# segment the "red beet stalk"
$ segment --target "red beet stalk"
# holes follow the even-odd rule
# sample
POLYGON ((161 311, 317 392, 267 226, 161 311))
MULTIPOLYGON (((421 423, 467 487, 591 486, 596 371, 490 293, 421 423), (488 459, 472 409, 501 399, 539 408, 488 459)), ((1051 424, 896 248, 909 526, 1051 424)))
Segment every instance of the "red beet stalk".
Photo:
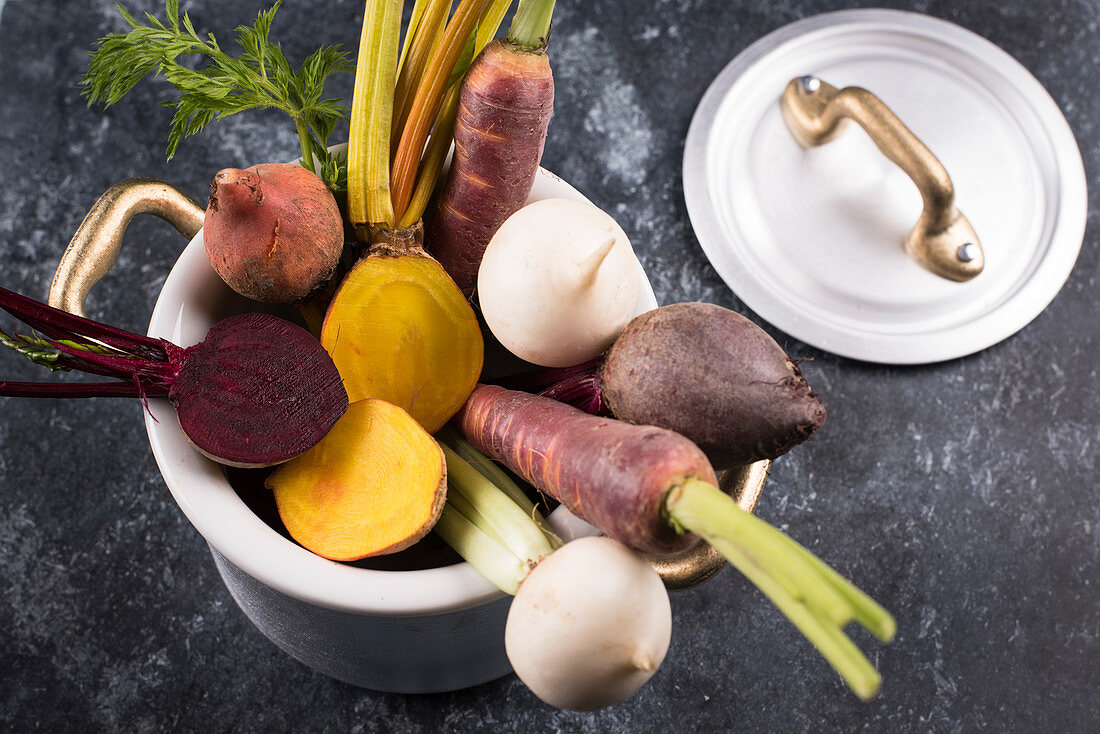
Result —
POLYGON ((286 461, 315 445, 347 409, 348 399, 338 373, 326 351, 308 331, 270 314, 250 313, 228 318, 212 326, 203 342, 185 349, 164 340, 141 336, 53 308, 0 287, 0 307, 50 338, 0 334, 0 342, 35 362, 56 370, 74 370, 115 378, 112 382, 84 382, 64 383, 0 381, 0 397, 168 397, 175 408, 182 429, 197 450, 216 461, 236 467, 268 466, 286 461))

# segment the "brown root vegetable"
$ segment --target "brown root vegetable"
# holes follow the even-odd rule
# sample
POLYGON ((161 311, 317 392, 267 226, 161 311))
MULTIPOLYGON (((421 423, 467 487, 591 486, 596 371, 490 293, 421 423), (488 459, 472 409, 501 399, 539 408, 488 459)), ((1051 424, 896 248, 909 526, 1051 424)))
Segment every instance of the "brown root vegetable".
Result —
POLYGON ((446 499, 446 465, 442 449, 426 431, 403 409, 381 400, 364 400, 353 403, 324 439, 307 452, 275 470, 265 482, 273 490, 280 517, 293 538, 310 551, 332 560, 347 561, 396 552, 408 547, 424 536, 438 520, 446 499))
POLYGON ((452 163, 433 214, 425 221, 427 249, 441 262, 467 296, 472 295, 477 284, 478 268, 488 243, 501 224, 524 204, 530 192, 543 151, 548 125, 553 111, 554 88, 550 64, 543 48, 533 48, 499 39, 485 47, 468 71, 462 86, 454 131, 455 150, 452 163))
POLYGON ((240 467, 270 466, 292 459, 319 442, 348 406, 347 396, 333 361, 309 332, 283 319, 260 313, 241 314, 216 323, 199 344, 184 349, 161 339, 137 335, 53 308, 0 287, 0 305, 47 338, 0 334, 1 343, 52 369, 74 369, 115 379, 109 382, 26 383, 0 382, 0 396, 35 397, 168 397, 174 406, 183 432, 199 452, 220 463, 240 467))
POLYGON ((430 434, 438 430, 460 408, 476 384, 483 364, 484 341, 473 309, 438 262, 428 256, 418 247, 377 247, 347 273, 327 311, 320 340, 336 364, 352 402, 366 398, 380 398, 406 409, 430 434))
POLYGON ((292 303, 303 299, 331 276, 343 250, 344 233, 341 214, 332 193, 317 175, 297 165, 275 163, 258 165, 244 170, 228 168, 217 173, 213 180, 203 228, 204 243, 209 260, 217 273, 234 291, 248 298, 263 302, 292 303))
POLYGON ((600 372, 603 399, 615 417, 636 424, 658 425, 684 435, 702 448, 716 469, 775 458, 809 437, 825 421, 826 411, 795 363, 767 333, 739 313, 708 303, 682 303, 662 307, 634 318, 609 350, 600 372))

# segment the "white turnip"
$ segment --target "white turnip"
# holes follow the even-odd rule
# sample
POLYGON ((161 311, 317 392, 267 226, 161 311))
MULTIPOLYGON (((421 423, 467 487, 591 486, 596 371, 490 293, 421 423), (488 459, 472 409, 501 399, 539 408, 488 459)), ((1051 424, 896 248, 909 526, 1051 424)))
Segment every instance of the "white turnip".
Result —
MULTIPOLYGON (((652 677, 666 655, 671 635, 671 609, 664 583, 650 565, 623 544, 608 538, 579 538, 559 547, 540 530, 541 518, 528 504, 511 500, 519 488, 503 491, 484 476, 484 456, 470 464, 445 443, 449 487, 446 506, 434 530, 499 588, 516 596, 510 608, 505 633, 506 652, 517 675, 539 698, 552 705, 573 710, 589 710, 612 705, 627 698, 652 677)), ((468 457, 472 449, 450 434, 443 435, 468 457)))
POLYGON ((486 249, 478 275, 478 291, 483 315, 492 333, 506 349, 526 361, 549 367, 563 367, 578 364, 599 355, 612 343, 633 316, 637 293, 637 263, 627 236, 613 218, 591 204, 567 199, 549 199, 531 203, 510 216, 495 234, 486 249))
POLYGON ((587 537, 573 540, 539 562, 520 585, 509 611, 504 638, 508 657, 518 677, 545 702, 558 707, 575 710, 593 710, 625 700, 652 677, 663 660, 670 644, 672 618, 668 594, 662 581, 651 565, 621 543, 606 537, 587 537))

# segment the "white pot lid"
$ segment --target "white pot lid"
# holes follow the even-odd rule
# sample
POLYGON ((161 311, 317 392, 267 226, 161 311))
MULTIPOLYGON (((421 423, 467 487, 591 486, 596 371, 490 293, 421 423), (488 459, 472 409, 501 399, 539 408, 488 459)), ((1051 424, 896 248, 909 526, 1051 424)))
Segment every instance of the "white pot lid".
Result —
POLYGON ((797 21, 759 40, 736 57, 715 79, 697 108, 685 143, 684 188, 690 218, 706 256, 735 294, 761 317, 803 342, 843 356, 880 363, 917 364, 951 359, 979 351, 1016 333, 1047 306, 1067 279, 1081 246, 1087 213, 1085 173, 1079 151, 1065 117, 1039 82, 1011 56, 979 36, 949 22, 914 13, 876 9, 833 12, 797 21), (904 254, 903 241, 921 214, 922 200, 910 178, 882 155, 864 131, 852 124, 836 140, 809 150, 798 145, 782 119, 778 100, 789 80, 811 74, 837 87, 862 86, 878 96, 939 158, 955 183, 956 202, 978 233, 985 255, 985 270, 972 280, 958 284, 930 273, 904 254))

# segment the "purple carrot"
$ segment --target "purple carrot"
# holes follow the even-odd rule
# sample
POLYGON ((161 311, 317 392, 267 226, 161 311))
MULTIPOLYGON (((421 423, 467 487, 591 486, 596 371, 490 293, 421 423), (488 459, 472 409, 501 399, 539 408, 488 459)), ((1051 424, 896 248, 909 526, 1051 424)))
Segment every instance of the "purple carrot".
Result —
POLYGON ((683 549, 699 541, 695 535, 681 535, 664 520, 662 508, 667 493, 678 483, 692 477, 713 485, 718 481, 704 454, 688 440, 668 430, 649 426, 635 426, 612 419, 591 416, 561 402, 495 386, 479 385, 454 420, 474 448, 501 462, 531 484, 559 500, 573 512, 627 545, 648 552, 669 552, 683 549))
POLYGON ((506 39, 498 39, 485 47, 469 68, 463 80, 454 131, 454 153, 451 167, 440 191, 433 215, 425 219, 425 247, 435 256, 467 296, 472 296, 476 286, 479 266, 488 243, 501 224, 524 204, 534 183, 543 151, 554 100, 553 75, 545 52, 554 0, 538 0, 519 3, 506 39))

